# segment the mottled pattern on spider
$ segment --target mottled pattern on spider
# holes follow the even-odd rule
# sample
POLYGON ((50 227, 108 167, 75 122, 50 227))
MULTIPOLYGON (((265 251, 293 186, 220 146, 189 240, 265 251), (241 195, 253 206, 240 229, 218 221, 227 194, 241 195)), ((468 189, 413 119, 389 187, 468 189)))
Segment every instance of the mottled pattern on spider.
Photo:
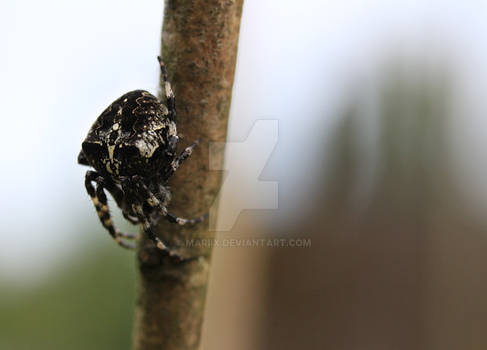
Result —
POLYGON ((111 104, 97 119, 89 131, 78 157, 78 163, 93 167, 96 171, 87 171, 85 179, 85 187, 94 204, 101 222, 115 241, 122 247, 132 249, 136 247, 126 240, 137 239, 137 235, 122 233, 114 225, 110 215, 105 190, 111 194, 126 219, 135 224, 142 224, 144 233, 161 249, 173 256, 180 257, 170 249, 153 233, 152 227, 161 216, 172 222, 182 225, 200 223, 206 215, 195 219, 187 219, 176 216, 167 209, 171 196, 167 182, 185 159, 189 157, 199 141, 195 142, 177 155, 177 146, 179 139, 176 127, 175 97, 172 91, 164 64, 159 56, 158 58, 164 83, 166 106, 148 91, 137 90, 126 93, 111 104))

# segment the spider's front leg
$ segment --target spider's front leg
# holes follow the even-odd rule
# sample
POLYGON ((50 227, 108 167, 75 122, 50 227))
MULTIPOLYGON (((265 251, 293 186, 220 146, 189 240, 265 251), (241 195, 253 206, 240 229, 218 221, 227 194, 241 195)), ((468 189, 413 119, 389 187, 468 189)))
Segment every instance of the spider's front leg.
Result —
MULTIPOLYGON (((103 188, 107 188, 107 181, 95 171, 87 171, 85 178, 85 187, 94 205, 100 220, 103 226, 109 233, 116 243, 125 248, 130 249, 135 249, 135 246, 122 240, 122 238, 131 239, 137 239, 137 235, 127 234, 120 232, 114 225, 109 211, 107 198, 103 188), (96 189, 91 183, 96 182, 96 189)), ((120 197, 120 194, 116 195, 120 197)))

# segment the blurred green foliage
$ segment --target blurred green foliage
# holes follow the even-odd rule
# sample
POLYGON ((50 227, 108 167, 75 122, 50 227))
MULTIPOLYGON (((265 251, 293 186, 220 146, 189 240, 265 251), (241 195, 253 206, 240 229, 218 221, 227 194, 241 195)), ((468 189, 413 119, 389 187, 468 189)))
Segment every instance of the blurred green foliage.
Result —
POLYGON ((82 256, 65 262, 68 266, 63 267, 59 273, 27 291, 23 288, 3 284, 0 293, 0 350, 47 349, 102 349, 106 350, 113 349, 122 350, 131 348, 132 323, 135 294, 135 261, 133 253, 119 248, 106 236, 95 241, 96 245, 82 245, 78 248, 84 251, 82 256))

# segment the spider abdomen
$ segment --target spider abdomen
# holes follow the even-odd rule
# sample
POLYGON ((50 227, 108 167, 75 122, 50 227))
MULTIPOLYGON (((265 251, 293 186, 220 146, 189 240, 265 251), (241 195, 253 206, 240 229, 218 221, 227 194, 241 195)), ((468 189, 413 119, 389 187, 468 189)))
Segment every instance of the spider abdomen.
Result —
POLYGON ((169 136, 177 134, 175 123, 169 120, 167 107, 154 96, 145 90, 135 90, 125 94, 113 102, 97 119, 90 129, 86 138, 82 144, 82 151, 89 164, 99 172, 119 182, 120 176, 130 176, 134 175, 149 176, 162 167, 167 166, 169 162, 164 152, 167 148, 169 136))

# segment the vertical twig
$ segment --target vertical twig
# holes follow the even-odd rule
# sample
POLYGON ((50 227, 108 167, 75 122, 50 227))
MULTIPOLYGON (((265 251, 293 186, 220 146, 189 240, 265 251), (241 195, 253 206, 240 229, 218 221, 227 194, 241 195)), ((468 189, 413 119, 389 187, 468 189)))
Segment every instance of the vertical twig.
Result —
MULTIPOLYGON (((221 172, 209 171, 209 142, 225 142, 235 67, 240 22, 243 0, 166 0, 162 36, 161 55, 166 63, 177 101, 178 121, 178 131, 184 135, 183 145, 187 145, 197 138, 202 138, 202 144, 178 171, 171 182, 173 197, 170 208, 179 215, 188 217, 197 216, 208 211, 216 197, 221 182, 221 172)), ((183 256, 199 256, 200 258, 181 263, 174 262, 143 239, 138 252, 138 264, 140 272, 134 336, 134 350, 162 349, 197 349, 199 345, 207 285, 211 248, 198 245, 188 246, 187 239, 213 238, 212 233, 208 231, 208 222, 191 227, 182 227, 161 221, 157 231, 160 237, 183 256)), ((212 154, 212 164, 217 159, 221 164, 224 158, 222 153, 218 155, 212 154)))

